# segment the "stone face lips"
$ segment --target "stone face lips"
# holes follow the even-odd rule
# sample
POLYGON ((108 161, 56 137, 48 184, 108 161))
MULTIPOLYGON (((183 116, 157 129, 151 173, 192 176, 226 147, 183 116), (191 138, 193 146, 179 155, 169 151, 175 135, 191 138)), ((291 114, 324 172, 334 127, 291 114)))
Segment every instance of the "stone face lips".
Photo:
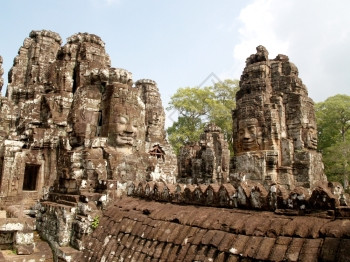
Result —
POLYGON ((234 173, 244 174, 246 179, 253 180, 268 185, 275 183, 281 184, 288 188, 292 188, 296 186, 313 187, 317 181, 327 181, 323 171, 323 166, 320 153, 316 152, 317 144, 316 119, 312 101, 307 95, 307 89, 298 76, 298 68, 284 55, 279 55, 274 59, 268 59, 268 53, 264 46, 257 46, 257 53, 247 58, 246 65, 240 80, 240 89, 237 94, 237 107, 233 112, 234 160, 234 173))

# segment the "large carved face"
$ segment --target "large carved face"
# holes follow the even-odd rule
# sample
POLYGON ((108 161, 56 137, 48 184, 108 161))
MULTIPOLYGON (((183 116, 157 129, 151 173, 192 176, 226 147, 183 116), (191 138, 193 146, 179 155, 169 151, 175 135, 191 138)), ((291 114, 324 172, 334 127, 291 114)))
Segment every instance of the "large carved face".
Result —
POLYGON ((111 123, 109 124, 108 141, 109 144, 114 147, 120 152, 124 154, 131 154, 135 146, 136 148, 139 135, 140 119, 140 112, 135 109, 131 107, 120 105, 116 105, 113 109, 114 115, 111 120, 111 123))
POLYGON ((317 135, 317 131, 314 126, 309 126, 309 128, 303 130, 303 138, 305 147, 316 150, 317 148, 318 140, 317 135))
POLYGON ((134 145, 135 140, 137 136, 138 130, 138 125, 137 120, 133 117, 129 115, 125 114, 118 114, 116 117, 116 145, 119 146, 130 146, 134 145))
POLYGON ((241 148, 242 151, 252 151, 257 150, 260 148, 261 140, 261 129, 258 123, 258 120, 254 118, 250 119, 239 120, 238 138, 241 148))

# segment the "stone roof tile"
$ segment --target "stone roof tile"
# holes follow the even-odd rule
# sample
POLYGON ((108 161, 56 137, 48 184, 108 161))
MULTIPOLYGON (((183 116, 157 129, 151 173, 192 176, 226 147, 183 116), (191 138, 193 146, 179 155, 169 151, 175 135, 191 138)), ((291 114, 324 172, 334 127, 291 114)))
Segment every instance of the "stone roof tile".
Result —
POLYGON ((186 245, 180 245, 178 250, 177 252, 177 256, 176 261, 183 261, 185 259, 187 252, 191 245, 192 244, 187 243, 186 245))
POLYGON ((141 231, 144 225, 141 221, 136 221, 136 222, 133 227, 131 232, 129 232, 133 235, 135 235, 142 234, 141 231))
POLYGON ((203 245, 200 247, 198 247, 196 255, 194 258, 194 261, 204 261, 206 259, 206 255, 208 251, 208 246, 203 245))
POLYGON ((271 253, 270 252, 269 260, 274 261, 282 261, 284 259, 286 251, 288 247, 287 245, 277 244, 276 244, 273 249, 271 253))
POLYGON ((143 261, 141 260, 140 259, 141 253, 137 251, 135 251, 132 255, 131 257, 131 261, 143 261))
POLYGON ((191 230, 191 227, 187 226, 182 226, 182 227, 180 226, 179 234, 177 235, 175 241, 174 239, 174 243, 178 245, 183 245, 186 241, 187 243, 187 238, 188 234, 191 230))
POLYGON ((224 236, 218 246, 217 246, 219 251, 229 252, 229 250, 232 246, 233 243, 237 237, 237 235, 232 234, 224 232, 224 236))
POLYGON ((204 245, 208 245, 210 244, 212 239, 214 238, 216 231, 212 230, 210 230, 206 232, 203 236, 201 242, 204 245))
POLYGON ((152 257, 155 252, 156 248, 157 244, 158 246, 158 241, 153 241, 149 249, 147 254, 151 257, 152 257))
POLYGON ((154 237, 155 239, 159 241, 166 242, 168 236, 171 232, 170 233, 169 227, 171 223, 167 222, 163 222, 157 227, 157 231, 154 237))
POLYGON ((209 251, 207 253, 207 259, 204 261, 213 261, 214 257, 215 258, 217 253, 217 249, 214 247, 210 247, 209 251))
POLYGON ((207 230, 205 229, 199 229, 199 230, 192 241, 192 245, 193 244, 199 245, 200 244, 203 237, 207 232, 207 230))
MULTIPOLYGON (((338 251, 341 240, 342 239, 335 238, 331 238, 327 237, 324 241, 321 252, 320 257, 322 261, 336 261, 337 259, 338 251)), ((349 256, 350 258, 350 255, 349 256)))
POLYGON ((143 247, 144 247, 147 240, 142 238, 141 238, 139 242, 138 241, 138 245, 135 247, 135 251, 140 252, 142 251, 143 247))
POLYGON ((162 242, 158 242, 158 244, 155 249, 153 256, 154 258, 159 259, 161 257, 164 247, 166 243, 162 242))
POLYGON ((152 203, 148 201, 132 199, 137 205, 128 200, 124 203, 122 199, 112 208, 118 215, 120 222, 104 220, 95 230, 93 234, 84 238, 86 248, 83 252, 86 258, 91 257, 91 261, 97 261, 105 259, 109 261, 118 261, 123 257, 125 262, 130 260, 145 261, 188 261, 188 259, 200 261, 211 259, 215 261, 235 261, 246 258, 260 260, 269 260, 310 261, 320 259, 327 261, 338 261, 348 254, 348 219, 331 221, 330 219, 307 216, 285 216, 272 213, 218 208, 183 206, 172 204, 152 203), (152 211, 156 215, 159 219, 151 218, 152 211), (135 205, 136 209, 125 210, 135 205), (327 236, 336 236, 339 238, 331 238, 327 236), (167 213, 165 209, 172 210, 167 213), (162 210, 156 213, 156 209, 162 210), (332 247, 327 249, 326 245, 332 247), (151 212, 144 212, 146 209, 151 212))
POLYGON ((286 218, 281 218, 277 217, 277 218, 272 219, 270 226, 270 227, 267 232, 267 236, 270 237, 275 237, 280 235, 281 234, 282 234, 284 227, 288 222, 289 224, 290 219, 286 218))
POLYGON ((227 260, 227 262, 236 262, 240 261, 239 257, 235 255, 230 255, 227 260))
POLYGON ((319 250, 323 240, 321 239, 305 239, 304 245, 303 246, 300 252, 299 256, 299 260, 302 261, 310 261, 310 262, 314 261, 318 261, 318 256, 319 250))
POLYGON ((141 251, 143 253, 148 254, 149 252, 149 250, 151 246, 153 241, 149 240, 146 240, 146 241, 141 251))
POLYGON ((134 243, 133 243, 135 239, 135 236, 133 235, 129 235, 129 236, 125 244, 125 247, 129 249, 133 246, 134 243))
POLYGON ((242 254, 244 258, 245 257, 256 257, 256 255, 258 251, 263 239, 262 237, 257 237, 253 236, 249 238, 242 254))
POLYGON ((217 230, 214 231, 215 233, 213 237, 210 242, 210 244, 216 247, 218 247, 221 242, 225 236, 225 232, 217 230))
POLYGON ((350 255, 350 239, 342 239, 340 243, 340 245, 338 251, 338 256, 337 258, 339 262, 344 261, 349 261, 350 255))
POLYGON ((321 234, 326 236, 329 237, 334 237, 338 238, 341 237, 345 237, 349 238, 350 236, 350 220, 336 220, 324 224, 321 228, 320 231, 321 234))
POLYGON ((218 262, 225 262, 226 260, 226 253, 224 252, 220 252, 216 258, 215 261, 218 262))
POLYGON ((232 246, 229 250, 230 253, 237 255, 241 255, 243 252, 247 242, 249 241, 250 237, 248 236, 242 235, 238 235, 234 242, 233 241, 232 246))
POLYGON ((231 220, 229 225, 230 229, 230 233, 231 232, 238 234, 245 233, 245 227, 244 227, 246 222, 249 218, 252 215, 248 214, 232 214, 231 220))
POLYGON ((304 239, 302 238, 293 238, 291 243, 290 244, 286 253, 286 259, 289 261, 298 261, 299 255, 304 243, 304 239))
POLYGON ((261 242, 260 245, 260 246, 255 256, 256 259, 261 260, 267 260, 274 246, 276 239, 274 238, 263 237, 261 242))
POLYGON ((172 243, 165 243, 164 248, 163 246, 163 251, 160 257, 160 259, 164 261, 165 260, 167 259, 171 249, 173 245, 172 243))
POLYGON ((180 248, 180 246, 178 245, 173 245, 169 253, 169 255, 167 259, 169 261, 175 261, 177 258, 177 253, 180 248))

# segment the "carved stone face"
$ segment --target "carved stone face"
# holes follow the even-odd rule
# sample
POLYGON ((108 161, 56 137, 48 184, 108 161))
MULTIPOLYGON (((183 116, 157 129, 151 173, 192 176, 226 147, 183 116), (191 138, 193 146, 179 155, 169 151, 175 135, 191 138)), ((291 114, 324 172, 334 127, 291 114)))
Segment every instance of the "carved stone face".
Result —
POLYGON ((157 112, 152 112, 150 116, 149 115, 148 123, 152 125, 158 125, 160 122, 160 114, 157 112))
POLYGON ((317 149, 318 140, 317 136, 317 132, 314 126, 310 126, 309 128, 303 130, 303 138, 305 146, 306 147, 310 149, 317 149))
POLYGON ((152 91, 147 93, 147 98, 148 96, 147 102, 152 103, 157 103, 155 102, 159 101, 160 97, 159 93, 155 91, 152 91))
POLYGON ((135 140, 137 136, 138 128, 138 124, 137 122, 132 116, 124 114, 122 114, 116 116, 116 145, 119 146, 130 146, 134 145, 135 140))
POLYGON ((261 143, 261 128, 259 127, 258 120, 254 118, 250 119, 248 119, 240 120, 239 122, 238 137, 242 152, 243 151, 251 151, 258 150, 261 143))
POLYGON ((115 147, 117 151, 125 155, 132 154, 134 149, 137 145, 138 138, 139 134, 139 130, 141 118, 140 117, 140 112, 139 112, 131 107, 121 105, 117 105, 113 107, 114 115, 109 125, 108 140, 109 145, 115 147))

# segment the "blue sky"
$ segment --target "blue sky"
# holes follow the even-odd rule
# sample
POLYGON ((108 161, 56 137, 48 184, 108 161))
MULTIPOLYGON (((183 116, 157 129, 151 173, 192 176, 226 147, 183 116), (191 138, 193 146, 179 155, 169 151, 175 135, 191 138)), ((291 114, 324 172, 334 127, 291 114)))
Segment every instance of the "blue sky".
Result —
POLYGON ((0 54, 4 59, 5 79, 19 48, 31 30, 47 29, 59 33, 65 43, 66 38, 77 32, 88 32, 100 36, 105 43, 107 52, 111 56, 112 66, 124 68, 133 73, 134 81, 143 78, 149 78, 157 81, 163 100, 163 105, 167 106, 170 97, 180 87, 200 85, 212 72, 221 79, 229 78, 238 79, 243 69, 245 58, 255 52, 255 47, 262 44, 269 50, 270 58, 274 58, 278 53, 287 54, 299 69, 300 76, 308 88, 310 97, 318 102, 338 93, 349 94, 350 86, 350 15, 350 0, 246 0, 186 0, 171 1, 167 0, 129 0, 13 0, 1 2, 0 29, 2 37, 0 43, 0 54))

